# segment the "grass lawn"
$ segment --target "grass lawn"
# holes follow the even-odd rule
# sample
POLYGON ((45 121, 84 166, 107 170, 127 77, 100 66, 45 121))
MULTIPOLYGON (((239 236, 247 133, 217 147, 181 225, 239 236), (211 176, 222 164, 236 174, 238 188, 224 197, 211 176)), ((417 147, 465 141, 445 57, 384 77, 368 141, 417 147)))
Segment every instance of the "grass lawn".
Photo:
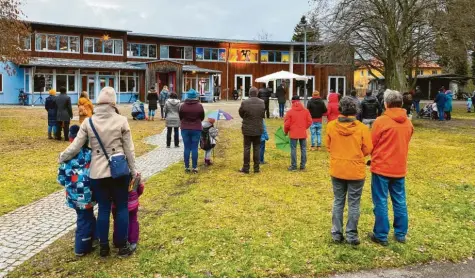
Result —
MULTIPOLYGON (((67 142, 60 142, 47 139, 47 114, 44 109, 20 108, 0 108, 0 216, 19 207, 30 203, 61 189, 60 185, 56 181, 56 177, 58 164, 57 160, 59 153, 69 146, 67 142)), ((159 133, 164 129, 164 122, 156 122, 135 121, 129 120, 136 149, 138 156, 155 147, 143 143, 142 138, 159 133)), ((130 115, 129 111, 124 108, 123 115, 130 115)), ((72 121, 71 125, 80 123, 77 121, 72 121)), ((73 114, 77 115, 76 109, 73 114)))
MULTIPOLYGON (((216 155, 216 165, 196 175, 184 175, 182 164, 177 164, 147 182, 140 209, 141 239, 137 253, 126 260, 114 256, 101 260, 96 253, 83 258, 73 256, 73 232, 67 235, 10 273, 11 277, 207 277, 301 277, 324 276, 332 273, 380 267, 391 267, 436 260, 458 260, 475 254, 475 197, 474 182, 475 130, 472 117, 458 109, 451 123, 443 123, 415 120, 415 134, 411 143, 407 186, 410 226, 407 244, 399 244, 391 239, 389 247, 382 247, 371 243, 365 235, 372 230, 373 218, 369 181, 365 185, 362 201, 359 227, 362 244, 357 247, 332 244, 330 234, 332 201, 333 197, 328 170, 328 154, 324 152, 309 152, 308 171, 288 173, 289 155, 275 149, 272 137, 265 157, 269 164, 262 167, 262 174, 245 176, 237 173, 242 163, 242 139, 237 122, 222 131, 216 155)), ((272 119, 267 124, 271 135, 282 122, 272 119)))

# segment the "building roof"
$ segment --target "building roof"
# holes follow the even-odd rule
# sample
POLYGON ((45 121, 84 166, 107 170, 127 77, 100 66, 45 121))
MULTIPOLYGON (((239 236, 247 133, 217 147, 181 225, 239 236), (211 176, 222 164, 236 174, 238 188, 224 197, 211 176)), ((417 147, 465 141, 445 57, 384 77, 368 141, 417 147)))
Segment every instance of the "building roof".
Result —
POLYGON ((201 68, 195 65, 184 65, 183 67, 183 71, 186 72, 192 72, 203 73, 218 74, 222 72, 218 70, 213 70, 209 69, 201 68))
POLYGON ((25 23, 30 24, 37 25, 41 25, 57 27, 79 28, 83 29, 87 29, 103 31, 123 32, 132 32, 129 30, 125 30, 109 28, 95 27, 80 25, 82 26, 76 25, 61 24, 55 23, 44 22, 30 21, 24 21, 25 23))
POLYGON ((138 64, 130 63, 126 62, 104 61, 89 60, 71 59, 47 58, 32 58, 28 64, 21 65, 23 66, 51 67, 68 68, 80 68, 103 69, 128 70, 145 70, 145 68, 138 64))
MULTIPOLYGON (((366 68, 366 66, 370 65, 377 68, 384 68, 384 66, 382 62, 380 60, 376 59, 371 59, 368 61, 357 60, 355 63, 359 68, 366 68)), ((441 66, 434 62, 430 61, 419 61, 419 65, 418 67, 419 69, 430 68, 441 68, 441 66)), ((414 63, 414 67, 415 65, 417 63, 414 63)))
MULTIPOLYGON (((194 41, 207 42, 211 42, 234 43, 252 44, 271 45, 278 45, 299 46, 304 46, 304 42, 280 41, 274 41, 252 40, 226 39, 218 38, 191 37, 182 36, 164 35, 137 33, 131 32, 127 34, 131 36, 154 38, 160 39, 179 40, 194 41)), ((307 45, 324 45, 324 42, 307 42, 307 45)))

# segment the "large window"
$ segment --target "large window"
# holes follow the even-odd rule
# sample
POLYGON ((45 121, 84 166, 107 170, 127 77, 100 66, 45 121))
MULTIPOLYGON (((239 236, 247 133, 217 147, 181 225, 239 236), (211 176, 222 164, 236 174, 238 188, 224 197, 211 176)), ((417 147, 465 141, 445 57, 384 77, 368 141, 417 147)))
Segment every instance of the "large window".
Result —
MULTIPOLYGON (((294 51, 294 59, 293 57, 294 63, 305 63, 305 52, 303 51, 294 51)), ((318 63, 318 57, 317 53, 311 51, 307 51, 307 63, 318 63)))
POLYGON ((195 53, 195 59, 198 61, 214 61, 225 62, 226 60, 226 49, 222 48, 207 48, 197 47, 195 53))
POLYGON ((113 39, 105 40, 101 38, 94 38, 86 37, 83 42, 84 46, 84 53, 98 54, 113 55, 123 55, 123 41, 119 39, 113 39))
POLYGON ((34 88, 33 88, 35 93, 46 92, 53 88, 53 70, 49 69, 39 69, 37 73, 35 73, 34 78, 34 88))
POLYGON ((181 60, 193 60, 193 47, 189 46, 182 47, 180 46, 167 46, 161 45, 160 48, 160 59, 181 60))
POLYGON ((124 92, 131 93, 135 93, 139 92, 138 74, 134 73, 128 73, 120 76, 119 92, 126 93, 124 92))
POLYGON ((25 37, 19 38, 19 42, 20 46, 23 50, 31 50, 31 36, 27 36, 25 37))
POLYGON ((128 57, 147 58, 157 58, 157 45, 153 44, 144 44, 132 43, 128 43, 127 48, 127 55, 128 57))
POLYGON ((261 63, 289 63, 290 58, 289 53, 288 51, 274 51, 265 50, 261 51, 261 63))
POLYGON ((73 70, 56 70, 56 89, 58 92, 61 87, 65 87, 67 91, 68 92, 72 92, 70 93, 76 92, 76 78, 75 71, 73 70))
MULTIPOLYGON (((37 33, 35 36, 36 43, 35 47, 36 51, 62 52, 79 53, 80 49, 79 37, 77 36, 58 35, 37 33)), ((30 44, 26 43, 26 45, 32 44, 30 40, 30 44)))
POLYGON ((4 75, 0 74, 0 93, 3 93, 3 76, 4 75))

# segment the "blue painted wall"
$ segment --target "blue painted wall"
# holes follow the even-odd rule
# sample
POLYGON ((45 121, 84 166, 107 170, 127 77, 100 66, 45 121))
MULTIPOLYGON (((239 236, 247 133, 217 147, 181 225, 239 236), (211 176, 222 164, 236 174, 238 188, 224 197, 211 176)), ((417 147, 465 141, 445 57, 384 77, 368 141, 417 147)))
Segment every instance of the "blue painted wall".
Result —
POLYGON ((14 73, 11 75, 8 74, 5 68, 7 64, 3 63, 0 63, 0 73, 3 77, 3 91, 0 95, 0 104, 19 104, 18 97, 19 93, 19 89, 24 87, 24 69, 19 67, 12 63, 8 63, 8 66, 9 67, 14 70, 14 73))

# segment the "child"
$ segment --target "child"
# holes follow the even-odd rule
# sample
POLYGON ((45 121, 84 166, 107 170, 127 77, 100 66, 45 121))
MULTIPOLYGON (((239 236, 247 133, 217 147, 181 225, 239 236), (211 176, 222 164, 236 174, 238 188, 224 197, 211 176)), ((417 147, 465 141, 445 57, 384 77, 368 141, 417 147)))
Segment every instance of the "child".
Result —
MULTIPOLYGON (((77 214, 77 225, 75 239, 75 252, 76 256, 80 257, 90 253, 93 249, 93 241, 96 240, 96 219, 94 215, 93 208, 96 203, 93 199, 90 187, 89 172, 89 168, 91 160, 91 149, 87 148, 88 143, 86 143, 75 157, 69 161, 62 163, 59 168, 57 181, 66 189, 66 204, 71 208, 75 209, 77 214)), ((72 143, 80 128, 76 124, 70 127, 69 135, 69 139, 72 143)))
POLYGON ((136 102, 134 102, 132 106, 132 110, 131 114, 133 118, 133 120, 144 120, 146 117, 145 112, 144 105, 140 100, 136 100, 136 102))
POLYGON ((211 158, 212 151, 216 145, 216 138, 218 134, 218 130, 214 127, 215 119, 209 118, 207 120, 202 122, 203 129, 201 134, 200 147, 201 149, 205 150, 205 164, 206 166, 210 166, 212 165, 211 158))
MULTIPOLYGON (((140 181, 141 177, 138 173, 135 179, 138 179, 140 184, 137 188, 129 188, 128 204, 129 218, 128 237, 128 241, 130 244, 131 250, 135 252, 139 238, 139 224, 138 219, 139 197, 143 194, 144 188, 144 184, 140 181)), ((112 213, 114 221, 114 229, 113 238, 114 246, 118 248, 116 234, 117 229, 115 219, 116 221, 116 209, 114 204, 112 204, 112 213)))
POLYGON ((49 96, 46 98, 45 103, 45 109, 47 110, 48 114, 48 139, 53 139, 52 132, 54 136, 55 134, 56 136, 56 126, 57 110, 56 101, 55 103, 56 97, 56 90, 52 88, 49 92, 49 96))
POLYGON ((466 102, 467 108, 467 113, 471 113, 472 101, 472 100, 469 96, 467 99, 467 104, 466 102))
POLYGON ((270 140, 269 139, 269 138, 265 122, 264 118, 263 120, 263 124, 264 130, 261 136, 260 151, 260 164, 266 164, 265 160, 264 160, 266 141, 270 140))

